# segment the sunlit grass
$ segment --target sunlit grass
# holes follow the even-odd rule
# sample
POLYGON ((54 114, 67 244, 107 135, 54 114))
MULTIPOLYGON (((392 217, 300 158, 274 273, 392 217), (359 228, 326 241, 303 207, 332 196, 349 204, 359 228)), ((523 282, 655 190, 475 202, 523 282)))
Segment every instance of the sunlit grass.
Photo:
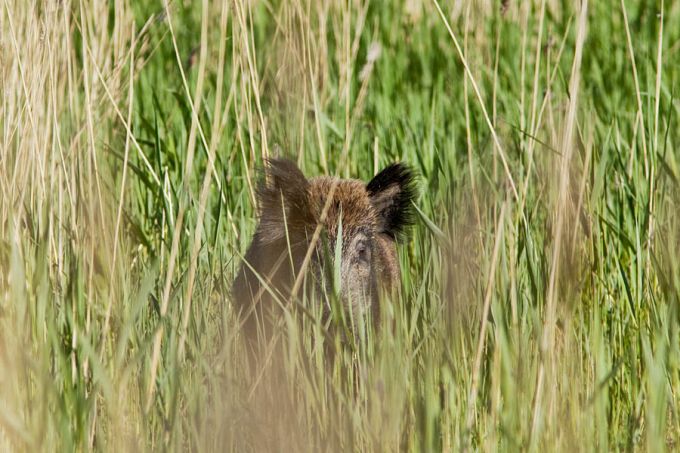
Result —
POLYGON ((446 1, 124 2, 47 2, 7 0, 0 13, 0 391, 0 451, 144 450, 317 451, 473 450, 546 451, 672 450, 678 448, 680 370, 678 297, 680 289, 678 198, 680 3, 670 2, 446 1), (324 324, 321 308, 304 290, 285 316, 263 362, 250 361, 228 292, 257 222, 256 188, 263 159, 279 154, 293 158, 307 175, 331 174, 368 180, 390 161, 407 161, 420 174, 416 225, 400 251, 402 279, 399 295, 382 301, 380 326, 355 325, 356 336, 344 333, 340 322, 324 324))

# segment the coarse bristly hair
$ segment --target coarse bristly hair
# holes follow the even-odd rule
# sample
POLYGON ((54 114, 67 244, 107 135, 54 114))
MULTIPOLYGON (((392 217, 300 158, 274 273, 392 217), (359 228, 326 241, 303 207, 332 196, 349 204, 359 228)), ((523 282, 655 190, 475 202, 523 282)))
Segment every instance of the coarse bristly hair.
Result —
MULTIPOLYGON (((348 304, 347 308, 356 312, 377 309, 377 297, 383 290, 392 291, 398 286, 400 272, 396 246, 397 241, 405 238, 408 228, 413 222, 413 201, 416 195, 414 172, 407 166, 400 163, 390 164, 367 183, 359 180, 322 176, 307 179, 295 163, 287 159, 274 158, 266 161, 257 192, 259 207, 259 223, 232 288, 232 295, 246 322, 247 330, 254 331, 253 312, 261 319, 276 306, 271 296, 275 294, 286 300, 298 274, 315 230, 321 222, 325 238, 334 241, 339 238, 337 227, 342 222, 342 271, 341 296, 348 304), (358 256, 368 256, 363 262, 358 256)), ((316 277, 311 279, 321 285, 320 261, 313 258, 309 269, 316 277)), ((315 245, 318 257, 320 242, 315 245)))
POLYGON ((381 171, 367 184, 366 189, 376 210, 382 213, 384 232, 396 240, 405 239, 408 228, 414 224, 414 218, 413 201, 416 196, 416 179, 412 170, 407 166, 401 163, 393 163, 381 171))
MULTIPOLYGON (((314 188, 294 162, 284 158, 274 158, 266 161, 262 177, 257 190, 257 195, 260 206, 260 239, 264 245, 283 238, 287 228, 289 235, 305 234, 317 224, 322 207, 311 192, 314 188)), ((365 187, 371 203, 379 221, 378 228, 395 240, 404 240, 409 227, 414 224, 414 212, 412 202, 416 196, 416 178, 414 172, 403 163, 393 163, 378 173, 365 187)), ((337 198, 349 202, 348 197, 342 196, 346 190, 343 186, 336 188, 337 198)), ((335 178, 319 177, 315 180, 327 179, 329 183, 324 185, 331 186, 335 178)), ((346 215, 361 214, 348 211, 346 215)))
POLYGON ((262 177, 257 190, 257 196, 259 203, 259 226, 258 230, 262 244, 272 243, 284 237, 287 229, 289 234, 296 235, 306 233, 308 229, 314 227, 317 220, 310 199, 310 183, 294 162, 287 159, 271 159, 266 161, 262 177))

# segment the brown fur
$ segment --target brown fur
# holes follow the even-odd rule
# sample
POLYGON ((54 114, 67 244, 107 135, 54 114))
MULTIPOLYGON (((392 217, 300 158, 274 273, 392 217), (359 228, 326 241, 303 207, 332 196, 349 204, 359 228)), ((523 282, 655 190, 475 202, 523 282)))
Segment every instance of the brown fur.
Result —
MULTIPOLYGON (((298 274, 316 228, 319 222, 332 252, 338 233, 338 225, 342 222, 342 285, 341 297, 352 315, 368 310, 375 313, 379 292, 393 290, 399 282, 400 274, 396 245, 397 240, 410 220, 410 207, 413 196, 413 176, 408 168, 400 164, 389 166, 368 184, 358 180, 321 177, 306 179, 294 163, 287 160, 272 160, 266 169, 266 177, 258 190, 260 217, 258 226, 241 268, 234 282, 232 293, 245 324, 247 336, 253 339, 259 333, 266 333, 266 321, 280 303, 287 303, 295 278, 298 274), (326 216, 321 216, 326 207, 326 216)), ((307 272, 316 276, 317 288, 324 278, 321 259, 322 240, 318 242, 307 272)))

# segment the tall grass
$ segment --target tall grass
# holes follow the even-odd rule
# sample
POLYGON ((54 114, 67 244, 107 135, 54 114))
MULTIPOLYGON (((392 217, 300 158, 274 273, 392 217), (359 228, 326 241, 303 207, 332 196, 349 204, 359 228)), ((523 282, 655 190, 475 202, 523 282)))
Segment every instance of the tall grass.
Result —
MULTIPOLYGON (((667 1, 390 1, 75 1, 3 0, 0 15, 0 112, 0 450, 224 450, 547 451, 675 450, 680 439, 680 366, 678 297, 680 293, 678 196, 680 3, 667 1), (418 222, 400 253, 402 276, 400 297, 384 301, 382 327, 359 326, 357 341, 342 340, 312 317, 284 316, 279 343, 268 362, 250 367, 228 291, 256 223, 258 169, 266 157, 277 155, 293 157, 308 175, 329 174, 368 179, 390 161, 404 160, 419 172, 418 222)), ((314 299, 302 296, 301 302, 314 312, 314 299)))

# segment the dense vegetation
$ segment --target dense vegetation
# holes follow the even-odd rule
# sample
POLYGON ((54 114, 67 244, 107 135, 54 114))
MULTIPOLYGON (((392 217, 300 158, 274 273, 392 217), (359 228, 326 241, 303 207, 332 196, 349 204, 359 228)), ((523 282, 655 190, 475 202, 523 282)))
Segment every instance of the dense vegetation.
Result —
POLYGON ((670 1, 373 1, 65 1, 8 0, 0 13, 0 450, 284 450, 502 450, 587 451, 676 449, 680 440, 680 278, 679 157, 680 2, 670 1), (400 252, 403 275, 401 297, 383 303, 384 325, 352 344, 324 333, 327 326, 308 318, 286 318, 281 369, 248 367, 228 290, 256 224, 255 189, 263 159, 280 154, 295 159, 307 175, 332 174, 368 180, 380 167, 397 160, 409 162, 420 174, 417 224, 400 252), (331 342, 339 352, 330 361, 320 344, 331 342))

